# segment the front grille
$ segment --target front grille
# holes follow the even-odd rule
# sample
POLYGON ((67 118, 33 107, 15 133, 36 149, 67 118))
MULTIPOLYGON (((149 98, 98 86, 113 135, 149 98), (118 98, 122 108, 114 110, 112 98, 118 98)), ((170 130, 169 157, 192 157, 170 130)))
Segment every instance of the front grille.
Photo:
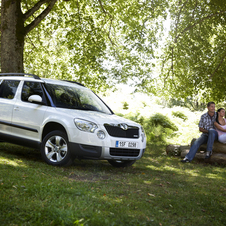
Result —
POLYGON ((139 128, 137 127, 129 127, 129 125, 127 130, 122 129, 120 126, 121 125, 112 126, 114 125, 104 124, 105 128, 110 136, 115 137, 129 138, 138 139, 139 137, 139 128))
POLYGON ((139 156, 140 150, 138 149, 124 149, 114 148, 110 148, 110 155, 115 156, 122 156, 131 157, 135 157, 139 156))

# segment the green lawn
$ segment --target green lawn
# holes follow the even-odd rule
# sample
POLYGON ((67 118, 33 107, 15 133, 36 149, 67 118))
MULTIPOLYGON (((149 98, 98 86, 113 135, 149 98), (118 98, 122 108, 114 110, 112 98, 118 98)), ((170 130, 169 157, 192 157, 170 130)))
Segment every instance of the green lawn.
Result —
POLYGON ((20 225, 24 226, 29 225, 98 225, 102 226, 119 225, 179 225, 201 225, 226 225, 226 171, 224 166, 206 164, 208 163, 194 161, 188 164, 181 163, 177 157, 169 157, 165 155, 165 145, 149 145, 142 159, 136 162, 132 167, 124 168, 113 168, 107 161, 75 160, 74 166, 66 167, 53 167, 44 163, 39 152, 18 146, 0 143, 0 213, 1 225, 13 226, 20 225))

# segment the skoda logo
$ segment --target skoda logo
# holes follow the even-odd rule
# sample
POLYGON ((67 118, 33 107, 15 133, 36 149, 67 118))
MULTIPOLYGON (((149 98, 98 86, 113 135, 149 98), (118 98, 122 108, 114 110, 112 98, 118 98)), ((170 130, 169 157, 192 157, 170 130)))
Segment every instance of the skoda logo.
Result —
POLYGON ((120 128, 124 130, 127 130, 128 129, 128 125, 123 123, 121 125, 120 123, 120 128))

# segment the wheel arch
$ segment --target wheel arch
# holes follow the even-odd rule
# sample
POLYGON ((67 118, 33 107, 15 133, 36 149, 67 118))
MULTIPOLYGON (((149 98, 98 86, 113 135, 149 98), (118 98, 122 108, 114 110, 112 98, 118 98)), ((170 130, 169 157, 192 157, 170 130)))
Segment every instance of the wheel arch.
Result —
POLYGON ((44 126, 42 134, 42 140, 44 139, 47 134, 55 130, 59 130, 65 133, 68 139, 68 137, 67 132, 65 128, 62 124, 54 122, 49 122, 44 126))

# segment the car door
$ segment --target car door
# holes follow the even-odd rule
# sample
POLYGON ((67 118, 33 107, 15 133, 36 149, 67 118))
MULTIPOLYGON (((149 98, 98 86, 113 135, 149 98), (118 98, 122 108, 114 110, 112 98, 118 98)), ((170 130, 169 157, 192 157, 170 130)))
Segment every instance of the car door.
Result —
POLYGON ((2 79, 4 80, 0 80, 0 129, 1 137, 2 137, 8 134, 9 136, 11 133, 12 126, 11 124, 13 108, 16 101, 15 96, 18 86, 20 82, 19 80, 8 80, 2 79))
POLYGON ((44 115, 46 111, 47 107, 46 102, 46 98, 40 82, 26 81, 24 81, 24 82, 21 93, 21 97, 20 99, 19 97, 14 106, 13 114, 12 119, 13 128, 12 129, 12 134, 18 137, 35 141, 40 141, 41 135, 41 130, 43 122, 44 115), (28 98, 32 95, 38 95, 42 98, 43 102, 43 104, 37 103, 32 103, 28 101, 28 98))

